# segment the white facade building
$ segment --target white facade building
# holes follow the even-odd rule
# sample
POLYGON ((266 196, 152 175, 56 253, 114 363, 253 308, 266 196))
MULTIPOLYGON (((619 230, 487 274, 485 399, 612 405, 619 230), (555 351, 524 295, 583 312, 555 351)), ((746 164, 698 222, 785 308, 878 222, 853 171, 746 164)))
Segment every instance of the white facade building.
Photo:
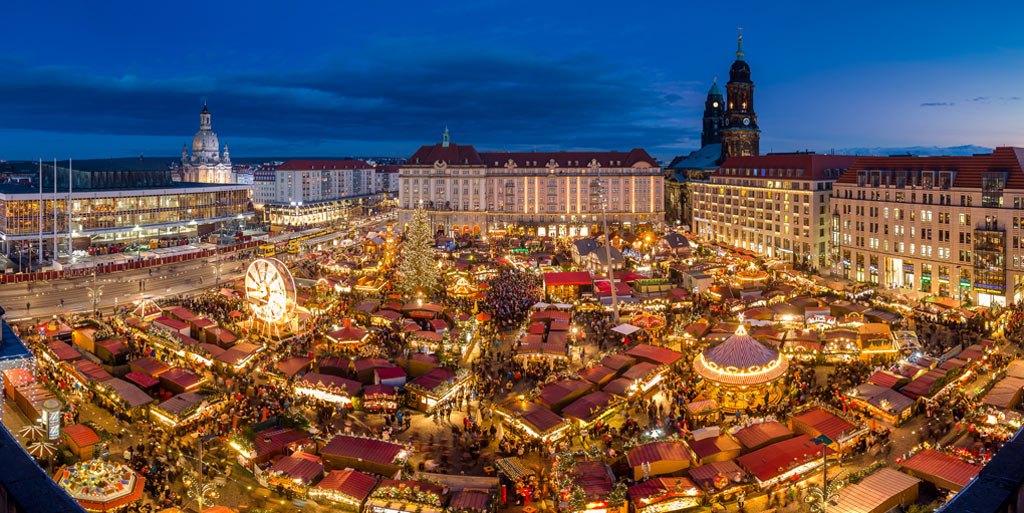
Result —
POLYGON ((691 182, 694 226, 697 234, 704 239, 745 249, 773 258, 780 258, 815 269, 826 269, 828 260, 829 222, 829 201, 832 185, 857 157, 800 153, 734 157, 727 159, 708 182, 691 182))
POLYGON ((374 166, 360 160, 292 160, 277 166, 269 180, 269 173, 257 173, 254 177, 255 201, 264 206, 271 223, 276 224, 306 226, 332 222, 345 217, 349 208, 371 198, 376 192, 376 174, 374 166))
POLYGON ((585 236, 600 230, 603 199, 607 195, 608 225, 620 228, 664 221, 663 173, 656 161, 641 148, 626 152, 478 152, 474 147, 450 143, 447 132, 442 143, 421 147, 399 170, 400 225, 407 223, 413 210, 422 206, 431 218, 436 231, 448 234, 533 233, 543 236, 585 236))
POLYGON ((1024 293, 1024 148, 999 147, 992 154, 957 157, 861 157, 835 185, 832 202, 832 272, 838 276, 887 288, 902 289, 906 295, 944 297, 985 306, 1007 304, 1021 300, 1024 293))

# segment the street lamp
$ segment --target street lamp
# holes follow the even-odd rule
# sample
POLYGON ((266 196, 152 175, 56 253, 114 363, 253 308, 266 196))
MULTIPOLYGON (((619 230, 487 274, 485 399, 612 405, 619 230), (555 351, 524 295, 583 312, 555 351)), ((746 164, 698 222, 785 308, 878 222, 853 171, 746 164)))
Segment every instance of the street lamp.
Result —
POLYGON ((837 476, 834 480, 830 482, 827 475, 827 452, 828 448, 833 442, 830 438, 824 435, 821 435, 810 440, 816 444, 821 445, 823 462, 822 473, 822 486, 808 486, 807 494, 804 500, 814 513, 825 513, 828 506, 833 505, 839 500, 840 496, 839 490, 845 486, 845 480, 841 479, 837 476))
POLYGON ((97 306, 103 293, 104 285, 96 285, 97 275, 94 270, 92 277, 93 286, 85 286, 88 292, 88 296, 91 301, 93 314, 95 315, 97 311, 97 306))

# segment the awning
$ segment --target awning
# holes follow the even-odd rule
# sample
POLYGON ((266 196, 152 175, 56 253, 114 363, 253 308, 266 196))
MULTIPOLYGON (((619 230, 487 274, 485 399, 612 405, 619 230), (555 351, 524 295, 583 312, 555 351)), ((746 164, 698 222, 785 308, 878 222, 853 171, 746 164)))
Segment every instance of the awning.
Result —
POLYGON ((628 336, 640 330, 640 328, 627 323, 618 325, 610 330, 623 335, 628 336))

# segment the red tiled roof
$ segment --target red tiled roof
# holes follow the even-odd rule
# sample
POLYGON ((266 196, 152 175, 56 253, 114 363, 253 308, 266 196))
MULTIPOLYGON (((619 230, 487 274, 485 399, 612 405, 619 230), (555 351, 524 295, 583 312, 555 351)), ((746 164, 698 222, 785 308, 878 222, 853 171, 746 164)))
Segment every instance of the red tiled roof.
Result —
POLYGON ((559 286, 583 286, 592 284, 591 276, 589 272, 548 272, 543 275, 544 282, 546 287, 559 286))
POLYGON ((855 425, 840 417, 819 407, 815 407, 801 413, 792 417, 792 421, 797 422, 801 422, 834 441, 840 440, 842 435, 857 430, 855 425))
POLYGON ((659 477, 631 486, 628 491, 631 501, 635 504, 640 505, 644 499, 660 498, 671 495, 684 496, 688 490, 695 490, 694 497, 704 494, 690 479, 685 478, 659 477))
POLYGON ((604 357, 601 361, 600 364, 613 370, 620 371, 636 363, 636 359, 626 354, 615 354, 604 357))
POLYGON ((360 372, 376 368, 393 366, 393 364, 387 360, 379 358, 361 358, 353 361, 353 366, 356 372, 360 372))
POLYGON ((681 441, 659 441, 636 446, 627 453, 627 460, 630 467, 637 467, 645 463, 653 463, 661 461, 692 461, 692 457, 685 442, 681 441))
MULTIPOLYGON (((857 184, 857 175, 859 171, 876 171, 885 170, 908 171, 951 171, 956 173, 951 187, 962 188, 980 188, 983 174, 987 172, 1008 172, 1006 189, 1024 189, 1024 149, 1011 147, 997 147, 991 154, 968 156, 945 156, 923 157, 904 156, 894 157, 859 157, 840 178, 838 183, 847 184, 857 184)), ((935 178, 937 186, 938 175, 935 178)))
POLYGON ((447 147, 439 143, 433 145, 423 146, 412 155, 403 167, 410 166, 431 166, 436 162, 440 161, 453 166, 483 166, 484 164, 479 154, 473 146, 469 145, 459 145, 451 142, 447 147))
POLYGON ((903 467, 925 474, 937 477, 943 480, 965 487, 980 471, 981 467, 967 463, 955 457, 930 449, 926 449, 914 455, 903 463, 903 467))
POLYGON ((201 382, 203 378, 196 374, 184 368, 173 368, 159 375, 161 381, 165 380, 179 386, 184 389, 188 389, 195 386, 201 382))
POLYGON ((333 330, 326 335, 336 342, 361 341, 366 335, 366 330, 355 327, 344 327, 337 330, 333 330))
POLYGON ((698 457, 702 459, 722 452, 733 451, 738 451, 742 449, 741 445, 727 435, 719 435, 721 436, 706 439, 690 441, 689 444, 691 448, 698 457))
POLYGON ((59 361, 70 360, 81 358, 81 354, 74 348, 62 341, 58 340, 55 340, 48 343, 47 345, 57 358, 59 361))
POLYGON ((455 378, 455 373, 449 369, 442 367, 436 367, 425 374, 411 381, 409 384, 421 387, 425 390, 430 391, 434 390, 442 384, 455 378))
POLYGON ((364 397, 381 396, 393 396, 397 395, 395 387, 391 385, 380 384, 378 385, 369 385, 364 388, 364 397))
POLYGON ((579 168, 589 166, 591 162, 596 160, 599 165, 604 168, 631 167, 639 163, 645 163, 657 168, 657 161, 644 150, 637 147, 628 152, 617 151, 595 152, 488 152, 479 154, 483 164, 489 167, 504 167, 511 159, 517 167, 528 168, 547 168, 552 160, 559 167, 579 168))
POLYGON ((606 367, 599 365, 596 366, 579 370, 577 374, 585 380, 596 384, 602 382, 610 375, 616 374, 615 371, 606 367))
POLYGON ((321 450, 322 455, 359 459, 382 465, 392 465, 395 460, 405 448, 401 445, 380 440, 343 435, 337 435, 326 445, 321 450))
POLYGON ((716 489, 714 485, 714 478, 720 474, 732 481, 737 481, 743 478, 744 472, 734 461, 729 460, 720 462, 711 462, 689 470, 688 474, 700 487, 706 490, 716 489))
POLYGON ((448 506, 448 511, 464 511, 466 510, 484 513, 489 512, 490 494, 481 490, 467 489, 453 493, 448 506))
POLYGON ((562 414, 566 416, 578 419, 585 422, 590 422, 604 412, 613 399, 611 395, 602 391, 597 391, 586 395, 578 399, 567 406, 562 410, 562 414))
POLYGON ((289 445, 301 441, 309 441, 309 434, 301 430, 290 428, 272 428, 256 434, 253 441, 256 457, 264 456, 279 451, 289 445))
POLYGON ((755 176, 748 176, 742 173, 736 176, 748 178, 778 179, 779 175, 774 171, 791 169, 802 171, 798 176, 785 176, 789 180, 821 180, 838 178, 838 171, 830 177, 826 175, 826 169, 843 170, 851 167, 858 158, 854 156, 818 154, 804 154, 771 154, 756 156, 743 156, 731 157, 722 163, 720 173, 724 170, 759 170, 759 174, 755 176))
POLYGON ((159 380, 147 374, 139 372, 129 372, 123 377, 128 381, 144 388, 154 387, 159 384, 159 380))
POLYGON ((97 433, 89 427, 81 424, 73 424, 62 429, 62 432, 70 439, 74 441, 77 446, 83 447, 99 443, 101 440, 97 433))
POLYGON ((313 385, 318 385, 324 387, 333 387, 345 391, 348 395, 353 396, 357 395, 362 388, 362 384, 360 382, 336 376, 311 372, 304 375, 299 381, 313 385))
POLYGON ((284 360, 276 362, 275 366, 281 373, 287 377, 291 377, 304 370, 310 366, 312 359, 305 357, 293 356, 284 360))
POLYGON ((360 160, 335 159, 329 160, 306 160, 299 159, 287 161, 276 168, 279 171, 298 171, 321 170, 333 170, 337 169, 344 170, 354 170, 373 169, 373 167, 364 161, 360 160))
POLYGON ((376 478, 358 471, 351 469, 344 470, 335 470, 330 472, 318 483, 317 488, 330 489, 357 500, 361 502, 367 498, 377 483, 376 478))
POLYGON ((299 480, 305 484, 309 484, 322 474, 324 470, 324 465, 314 456, 299 452, 292 455, 281 458, 269 468, 268 472, 278 472, 290 478, 299 480))
POLYGON ((612 477, 607 467, 603 461, 599 460, 587 460, 585 461, 578 461, 575 466, 573 483, 582 488, 586 493, 588 500, 605 500, 613 487, 612 477))
POLYGON ((150 376, 157 377, 170 368, 163 362, 153 357, 144 357, 132 361, 129 365, 134 371, 146 374, 150 376))
POLYGON ((382 380, 404 378, 408 375, 406 373, 402 368, 395 366, 391 367, 374 368, 374 372, 377 378, 382 380))
POLYGON ((681 353, 662 347, 658 347, 647 344, 640 344, 626 352, 626 354, 641 360, 647 360, 657 364, 670 365, 676 362, 682 357, 681 353))
POLYGON ((543 404, 549 406, 562 402, 566 398, 580 392, 591 388, 593 385, 586 381, 578 379, 570 379, 568 380, 563 380, 551 383, 543 387, 539 396, 539 401, 543 404))
POLYGON ((769 421, 751 425, 737 431, 734 435, 739 442, 747 449, 759 448, 766 444, 793 436, 793 432, 783 424, 773 421, 769 421))
MULTIPOLYGON (((789 469, 804 463, 814 458, 821 458, 822 448, 816 444, 806 435, 801 435, 796 437, 770 445, 748 454, 740 456, 736 461, 761 481, 766 481, 780 475, 789 469)), ((827 453, 832 453, 831 449, 826 449, 827 453)))

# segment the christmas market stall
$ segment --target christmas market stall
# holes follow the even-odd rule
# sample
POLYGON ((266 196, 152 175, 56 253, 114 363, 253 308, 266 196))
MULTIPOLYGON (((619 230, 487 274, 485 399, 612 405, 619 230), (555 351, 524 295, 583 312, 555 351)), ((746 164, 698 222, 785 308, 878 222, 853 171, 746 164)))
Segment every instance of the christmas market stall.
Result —
POLYGON ((382 384, 366 386, 363 392, 363 407, 366 411, 373 412, 393 412, 397 410, 399 403, 397 390, 394 386, 382 384))
POLYGON ((355 513, 362 511, 363 506, 372 491, 377 484, 377 479, 367 474, 351 469, 330 471, 315 487, 309 489, 308 493, 311 498, 329 500, 332 504, 332 509, 335 508, 355 513))
POLYGON ((468 381, 467 376, 461 372, 457 373, 445 367, 436 367, 425 374, 414 379, 406 384, 407 404, 411 407, 427 412, 433 411, 435 407, 452 399, 461 392, 468 381))
POLYGON ((941 489, 958 492, 970 483, 972 479, 978 475, 983 467, 968 463, 954 456, 931 449, 924 449, 915 454, 901 464, 901 469, 908 474, 929 482, 941 489))
POLYGON ((174 396, 150 408, 150 415, 152 419, 169 427, 187 426, 199 419, 210 406, 207 395, 197 392, 185 392, 174 396))
POLYGON ((704 492, 700 489, 688 478, 660 477, 634 485, 629 488, 629 494, 630 500, 636 513, 669 513, 679 511, 685 511, 697 508, 701 505, 704 497, 704 492))
POLYGON ((92 428, 82 424, 73 424, 62 429, 62 434, 67 442, 72 454, 83 460, 88 460, 93 458, 97 446, 101 443, 101 439, 92 428))
POLYGON ((838 498, 834 505, 829 507, 829 511, 834 511, 840 513, 884 513, 896 510, 902 510, 916 503, 919 496, 920 479, 891 468, 884 467, 879 469, 859 482, 842 488, 838 498))
POLYGON ((695 459, 686 443, 681 440, 663 440, 635 446, 627 454, 627 462, 633 471, 633 479, 638 481, 644 478, 672 474, 687 469, 693 464, 695 459))
POLYGON ((497 409, 498 414, 504 418, 505 426, 513 431, 530 439, 557 440, 565 435, 570 424, 563 418, 549 409, 534 402, 526 402, 523 397, 504 404, 497 409))
POLYGON ((135 419, 145 418, 149 412, 147 406, 154 401, 150 396, 136 386, 118 378, 113 378, 106 381, 99 383, 95 387, 102 402, 108 405, 118 412, 130 418, 135 419))
POLYGON ((487 489, 471 488, 466 488, 452 493, 447 509, 448 513, 493 513, 496 509, 492 501, 492 495, 487 489))
POLYGON ((433 484, 419 481, 385 479, 379 484, 366 501, 364 511, 368 513, 444 513, 448 498, 446 489, 433 484))
POLYGON ((78 502, 87 511, 100 513, 113 511, 141 500, 143 494, 145 479, 127 466, 98 459, 93 459, 62 468, 54 475, 54 481, 78 502))
POLYGON ((362 384, 357 381, 327 374, 313 373, 308 373, 295 382, 293 390, 296 395, 311 397, 331 403, 345 405, 351 405, 354 399, 362 389, 362 384))
POLYGON ((823 464, 823 450, 826 455, 834 453, 831 449, 821 447, 805 435, 800 435, 793 438, 772 444, 737 458, 737 463, 753 476, 762 489, 795 476, 803 476, 823 464))
POLYGON ((329 470, 335 470, 351 468, 364 472, 386 476, 395 476, 405 464, 412 452, 410 448, 398 443, 371 438, 346 435, 337 435, 319 450, 329 470))
POLYGON ((323 474, 324 466, 317 456, 302 452, 295 452, 290 455, 282 457, 269 467, 263 475, 266 481, 266 485, 271 488, 279 488, 291 490, 303 496, 312 484, 319 480, 323 474))

